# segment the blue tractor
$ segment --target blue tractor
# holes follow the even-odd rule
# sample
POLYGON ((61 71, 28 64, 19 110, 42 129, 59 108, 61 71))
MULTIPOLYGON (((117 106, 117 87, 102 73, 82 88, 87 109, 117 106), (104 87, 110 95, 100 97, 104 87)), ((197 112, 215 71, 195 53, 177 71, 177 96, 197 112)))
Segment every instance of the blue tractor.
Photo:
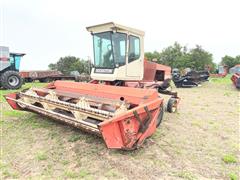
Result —
POLYGON ((23 81, 19 73, 19 70, 21 58, 26 54, 20 53, 11 53, 9 52, 9 48, 4 46, 0 46, 0 87, 4 89, 18 89, 22 87, 23 81))

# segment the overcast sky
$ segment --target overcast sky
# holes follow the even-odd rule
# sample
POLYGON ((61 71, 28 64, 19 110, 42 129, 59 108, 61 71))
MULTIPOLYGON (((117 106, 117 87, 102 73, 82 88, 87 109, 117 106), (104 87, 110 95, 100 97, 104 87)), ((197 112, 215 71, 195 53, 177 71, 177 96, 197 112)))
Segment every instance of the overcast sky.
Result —
POLYGON ((86 59, 89 55, 91 58, 93 53, 92 46, 92 38, 85 28, 87 26, 113 21, 120 24, 140 29, 145 31, 145 51, 159 51, 177 41, 183 45, 187 45, 190 49, 197 44, 201 45, 204 49, 212 53, 215 62, 219 62, 222 56, 227 54, 233 56, 240 55, 240 0, 135 0, 88 0, 84 1, 78 0, 0 0, 0 45, 9 46, 11 52, 21 52, 26 53, 21 64, 21 70, 40 69, 47 69, 49 63, 54 63, 62 56, 72 55, 86 59))

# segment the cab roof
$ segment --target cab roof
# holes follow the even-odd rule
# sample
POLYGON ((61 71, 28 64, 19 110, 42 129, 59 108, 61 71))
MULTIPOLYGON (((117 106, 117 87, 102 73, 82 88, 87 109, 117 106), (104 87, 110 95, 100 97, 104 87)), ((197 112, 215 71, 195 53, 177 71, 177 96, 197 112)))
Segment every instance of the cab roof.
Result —
POLYGON ((137 35, 144 36, 145 32, 134 28, 133 28, 125 26, 112 22, 107 22, 109 23, 100 24, 92 26, 86 27, 86 29, 90 32, 94 34, 95 33, 105 32, 108 31, 112 31, 116 30, 117 31, 119 30, 129 32, 137 35))

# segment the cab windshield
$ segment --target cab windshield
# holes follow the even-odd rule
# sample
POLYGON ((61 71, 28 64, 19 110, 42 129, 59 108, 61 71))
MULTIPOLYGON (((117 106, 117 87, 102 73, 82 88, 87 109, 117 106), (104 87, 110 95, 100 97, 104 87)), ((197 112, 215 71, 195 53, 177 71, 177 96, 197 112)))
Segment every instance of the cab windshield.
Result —
POLYGON ((125 65, 126 57, 126 41, 127 37, 126 34, 122 33, 104 32, 102 33, 98 33, 93 35, 94 45, 94 58, 95 62, 94 63, 96 68, 113 68, 125 65))

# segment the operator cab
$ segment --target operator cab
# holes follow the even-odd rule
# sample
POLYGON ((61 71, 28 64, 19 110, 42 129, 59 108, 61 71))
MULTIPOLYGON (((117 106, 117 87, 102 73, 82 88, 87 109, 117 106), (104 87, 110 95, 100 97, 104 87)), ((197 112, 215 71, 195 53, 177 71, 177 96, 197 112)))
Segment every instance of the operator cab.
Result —
POLYGON ((19 71, 20 64, 21 58, 26 54, 22 53, 13 53, 9 52, 9 47, 1 46, 0 47, 0 72, 8 70, 19 71))
POLYGON ((144 49, 143 42, 144 32, 139 30, 127 27, 111 22, 107 23, 89 27, 87 29, 93 36, 94 60, 94 65, 91 72, 91 78, 97 80, 105 80, 109 81, 122 80, 142 80, 144 72, 144 49))

